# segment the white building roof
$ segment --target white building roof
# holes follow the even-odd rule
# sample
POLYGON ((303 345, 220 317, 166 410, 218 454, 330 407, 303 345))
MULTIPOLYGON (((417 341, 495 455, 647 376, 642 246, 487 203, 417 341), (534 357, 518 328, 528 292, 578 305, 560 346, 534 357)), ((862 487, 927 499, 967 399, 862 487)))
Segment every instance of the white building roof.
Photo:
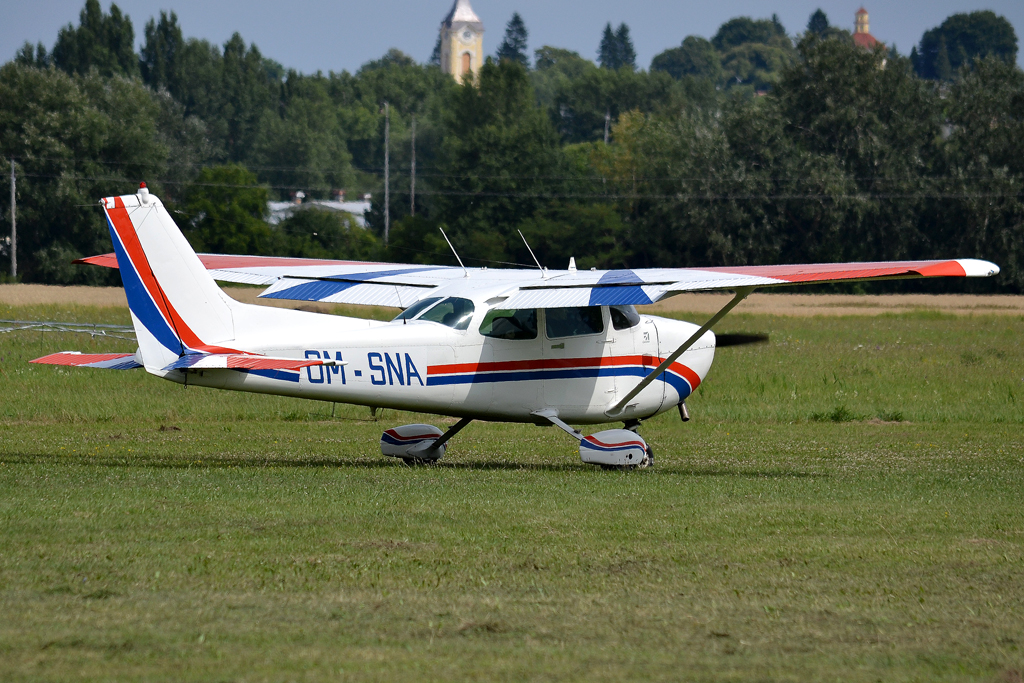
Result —
POLYGON ((311 200, 298 205, 293 202, 268 202, 268 224, 275 226, 302 208, 317 207, 324 209, 352 214, 357 225, 361 227, 367 226, 363 215, 371 209, 371 201, 348 201, 344 202, 325 200, 311 200))

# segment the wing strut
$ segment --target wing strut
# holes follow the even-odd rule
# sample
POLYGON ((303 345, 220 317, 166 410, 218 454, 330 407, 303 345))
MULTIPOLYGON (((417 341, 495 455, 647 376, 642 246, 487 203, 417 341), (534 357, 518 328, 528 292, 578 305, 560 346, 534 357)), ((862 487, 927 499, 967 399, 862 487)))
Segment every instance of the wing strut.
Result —
POLYGON ((466 417, 461 419, 454 425, 447 430, 444 434, 433 441, 424 441, 409 450, 409 454, 417 457, 421 457, 429 453, 435 452, 439 449, 466 426, 473 421, 473 418, 466 417))
POLYGON ((756 289, 756 287, 737 287, 735 297, 721 309, 692 335, 678 348, 671 354, 653 371, 641 380, 639 384, 635 387, 623 398, 606 411, 605 415, 613 418, 619 415, 627 404, 649 385, 722 318, 744 299, 756 289))

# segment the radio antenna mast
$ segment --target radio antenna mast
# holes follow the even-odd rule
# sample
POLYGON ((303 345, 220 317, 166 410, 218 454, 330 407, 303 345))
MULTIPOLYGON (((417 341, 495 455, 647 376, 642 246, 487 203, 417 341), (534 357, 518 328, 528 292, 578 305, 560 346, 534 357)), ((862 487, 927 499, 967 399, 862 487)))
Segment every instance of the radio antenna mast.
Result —
POLYGON ((451 242, 442 228, 438 228, 441 232, 456 258, 459 264, 462 268, 464 272, 464 275, 467 279, 470 276, 467 270, 457 252, 451 242))
POLYGON ((517 230, 524 242, 529 252, 535 263, 541 271, 543 276, 546 278, 547 276, 546 270, 542 267, 527 241, 521 230, 517 230))

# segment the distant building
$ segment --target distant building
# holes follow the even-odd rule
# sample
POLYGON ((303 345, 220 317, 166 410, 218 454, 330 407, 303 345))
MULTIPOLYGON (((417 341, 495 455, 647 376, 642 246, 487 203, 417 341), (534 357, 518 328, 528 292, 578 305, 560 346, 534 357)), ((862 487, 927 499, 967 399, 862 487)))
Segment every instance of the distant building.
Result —
POLYGON ((363 201, 344 201, 343 193, 334 200, 316 200, 302 201, 302 199, 287 201, 269 201, 267 207, 268 215, 267 222, 274 227, 293 215, 298 211, 314 208, 330 211, 341 212, 351 215, 358 227, 366 227, 365 215, 371 208, 370 195, 366 195, 363 201))
POLYGON ((853 39, 857 46, 867 49, 872 49, 879 44, 879 41, 870 34, 869 15, 866 8, 862 7, 856 12, 855 19, 855 29, 853 39))
POLYGON ((483 61, 483 40, 484 26, 471 7, 469 0, 456 0, 451 10, 443 21, 440 28, 441 48, 440 57, 441 69, 454 77, 460 84, 467 75, 474 81, 483 61))

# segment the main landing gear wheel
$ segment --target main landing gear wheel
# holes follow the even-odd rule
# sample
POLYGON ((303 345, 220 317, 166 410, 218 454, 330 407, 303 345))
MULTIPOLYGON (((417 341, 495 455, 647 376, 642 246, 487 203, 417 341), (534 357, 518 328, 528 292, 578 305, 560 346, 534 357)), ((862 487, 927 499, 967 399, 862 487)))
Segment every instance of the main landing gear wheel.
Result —
POLYGON ((405 425, 385 430, 381 437, 380 446, 383 455, 400 459, 408 466, 422 466, 434 464, 444 456, 449 440, 471 422, 472 418, 463 418, 445 432, 432 425, 420 424, 405 425))
POLYGON ((654 462, 653 448, 647 443, 644 457, 638 464, 616 465, 602 464, 600 465, 603 470, 618 470, 623 471, 645 469, 653 466, 654 462))

